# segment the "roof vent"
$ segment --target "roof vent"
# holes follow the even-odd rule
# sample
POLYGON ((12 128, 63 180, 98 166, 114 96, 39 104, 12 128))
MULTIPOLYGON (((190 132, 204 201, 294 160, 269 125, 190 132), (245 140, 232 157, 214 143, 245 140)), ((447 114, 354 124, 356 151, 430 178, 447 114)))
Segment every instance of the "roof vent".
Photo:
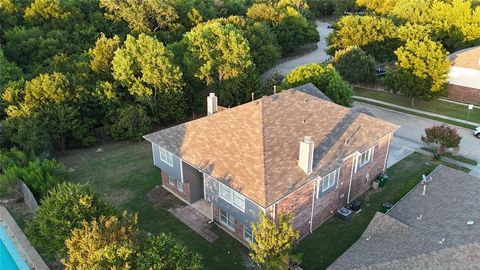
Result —
POLYGON ((305 136, 301 142, 300 140, 298 166, 308 175, 312 174, 313 165, 314 143, 311 137, 309 136, 305 136))
POLYGON ((217 99, 218 100, 214 93, 209 93, 209 95, 207 98, 207 115, 211 115, 217 112, 218 103, 217 99))

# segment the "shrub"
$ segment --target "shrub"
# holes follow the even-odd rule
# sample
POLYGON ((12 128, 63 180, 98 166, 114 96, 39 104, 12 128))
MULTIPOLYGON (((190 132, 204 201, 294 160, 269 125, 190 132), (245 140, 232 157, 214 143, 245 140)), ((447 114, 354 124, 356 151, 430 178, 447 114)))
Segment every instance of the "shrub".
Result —
POLYGON ((421 139, 422 141, 432 147, 434 151, 433 152, 435 159, 440 159, 445 153, 448 148, 453 148, 458 147, 462 138, 458 133, 458 131, 456 128, 450 127, 444 124, 440 125, 435 125, 429 128, 425 128, 425 136, 422 136, 421 139))
POLYGON ((117 119, 113 124, 109 126, 109 132, 112 137, 117 140, 141 140, 142 136, 146 134, 150 129, 150 120, 145 110, 141 106, 137 105, 130 105, 126 107, 117 110, 117 119))
POLYGON ((26 166, 12 166, 5 170, 4 175, 8 177, 16 178, 20 179, 29 187, 36 198, 39 199, 52 187, 59 183, 70 180, 68 172, 63 164, 53 159, 38 159, 31 161, 26 166))
POLYGON ((337 51, 333 59, 333 64, 335 68, 345 80, 349 82, 354 84, 364 82, 371 82, 375 80, 375 60, 373 56, 366 54, 363 50, 358 47, 349 47, 348 49, 342 50, 337 51))
POLYGON ((102 215, 108 215, 114 213, 114 209, 98 197, 88 186, 69 182, 64 182, 51 189, 42 199, 36 215, 27 226, 26 232, 32 244, 40 250, 42 254, 48 258, 52 258, 66 255, 65 241, 70 235, 72 230, 81 227, 83 221, 90 221, 102 215))
POLYGON ((133 261, 135 254, 135 243, 139 233, 137 225, 137 216, 124 213, 121 217, 111 216, 108 217, 102 216, 89 222, 83 221, 81 227, 73 229, 70 236, 65 242, 68 255, 65 260, 66 270, 87 269, 132 269, 133 261))
POLYGON ((140 270, 161 269, 173 269, 196 270, 203 269, 201 258, 198 254, 190 252, 186 247, 177 241, 170 235, 163 233, 157 236, 150 237, 141 244, 135 261, 136 269, 140 270))

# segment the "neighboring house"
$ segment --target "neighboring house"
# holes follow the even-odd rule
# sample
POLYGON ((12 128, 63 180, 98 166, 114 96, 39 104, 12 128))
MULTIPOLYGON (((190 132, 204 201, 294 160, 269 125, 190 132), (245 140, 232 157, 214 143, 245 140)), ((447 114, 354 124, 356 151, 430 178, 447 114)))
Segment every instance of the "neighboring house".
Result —
POLYGON ((377 213, 372 220, 360 239, 332 264, 328 269, 334 270, 339 269, 431 269, 439 270, 444 269, 479 269, 480 263, 480 208, 478 204, 478 194, 480 194, 480 179, 451 168, 439 166, 427 177, 427 183, 425 189, 423 184, 419 184, 410 192, 395 206, 385 214, 377 213))
POLYGON ((260 210, 275 218, 281 213, 293 215, 293 226, 304 236, 311 232, 337 210, 362 193, 371 186, 371 181, 385 170, 391 137, 398 126, 359 112, 334 104, 311 83, 232 108, 217 112, 217 98, 212 94, 207 98, 208 116, 144 136, 152 145, 154 164, 162 170, 162 186, 187 203, 194 205, 208 205, 209 209, 202 212, 239 240, 252 239, 250 223, 257 222, 260 210))
POLYGON ((480 102, 480 46, 465 49, 452 54, 449 57, 452 62, 452 65, 448 77, 449 84, 448 89, 448 98, 454 100, 467 103, 476 104, 480 102))

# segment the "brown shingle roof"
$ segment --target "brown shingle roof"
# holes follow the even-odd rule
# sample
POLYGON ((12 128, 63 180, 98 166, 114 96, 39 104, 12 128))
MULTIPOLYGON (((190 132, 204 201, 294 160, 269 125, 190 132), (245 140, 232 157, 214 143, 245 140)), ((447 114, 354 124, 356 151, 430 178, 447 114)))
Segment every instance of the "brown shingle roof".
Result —
POLYGON ((467 68, 475 69, 480 70, 480 46, 475 46, 477 47, 473 47, 462 50, 451 54, 449 57, 452 62, 452 66, 467 68))
POLYGON ((344 158, 353 152, 365 150, 375 144, 378 140, 396 129, 395 125, 338 105, 320 98, 323 94, 313 95, 311 86, 307 86, 305 91, 300 87, 266 97, 205 117, 147 135, 145 138, 167 149, 187 162, 232 187, 263 207, 267 207, 307 182, 310 178, 297 166, 299 143, 304 136, 311 136, 315 142, 314 171, 313 175, 324 175, 339 166, 344 158))

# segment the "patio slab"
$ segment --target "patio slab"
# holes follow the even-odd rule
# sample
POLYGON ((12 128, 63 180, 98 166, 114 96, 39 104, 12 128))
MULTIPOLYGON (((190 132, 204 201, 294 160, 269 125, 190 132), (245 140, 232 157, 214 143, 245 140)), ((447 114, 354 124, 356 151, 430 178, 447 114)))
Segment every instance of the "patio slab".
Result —
POLYGON ((210 220, 204 215, 190 205, 184 205, 168 209, 168 211, 193 230, 205 239, 211 243, 215 241, 218 237, 213 231, 213 223, 209 224, 210 220))

